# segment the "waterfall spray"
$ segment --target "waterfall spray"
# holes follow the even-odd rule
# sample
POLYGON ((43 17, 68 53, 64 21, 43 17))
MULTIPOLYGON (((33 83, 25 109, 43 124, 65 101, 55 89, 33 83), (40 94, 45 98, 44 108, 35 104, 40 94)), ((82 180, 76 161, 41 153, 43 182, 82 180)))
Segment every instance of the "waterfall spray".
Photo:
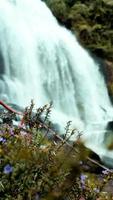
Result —
MULTIPOLYGON (((99 66, 94 61, 88 53, 78 42, 71 32, 60 26, 58 23, 45 3, 39 0, 1 0, 0 5, 0 100, 8 99, 6 100, 11 103, 15 102, 19 105, 25 106, 29 104, 32 98, 37 106, 41 106, 52 101, 54 106, 51 118, 62 126, 65 126, 66 121, 73 120, 73 125, 79 129, 84 131, 83 137, 87 146, 91 148, 100 155, 107 152, 103 144, 104 133, 107 122, 111 120, 113 111, 109 98, 106 86, 104 79, 99 70, 99 66)), ((110 151, 110 156, 113 154, 110 151)))

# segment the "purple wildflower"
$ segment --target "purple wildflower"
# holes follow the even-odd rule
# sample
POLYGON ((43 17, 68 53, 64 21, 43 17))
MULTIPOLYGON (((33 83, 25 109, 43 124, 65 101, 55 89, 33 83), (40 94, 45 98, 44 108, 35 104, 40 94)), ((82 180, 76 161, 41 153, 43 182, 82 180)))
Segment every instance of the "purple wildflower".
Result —
POLYGON ((87 177, 87 175, 81 174, 80 179, 82 189, 86 188, 85 187, 85 181, 87 177))
POLYGON ((9 164, 8 164, 4 167, 4 171, 2 171, 6 174, 8 174, 12 172, 13 171, 13 167, 9 164))
POLYGON ((14 132, 12 128, 10 128, 10 135, 12 135, 13 137, 14 133, 14 132))
POLYGON ((2 137, 0 137, 0 142, 5 143, 6 141, 6 139, 2 137))
POLYGON ((94 190, 93 188, 94 192, 99 193, 100 192, 98 188, 94 188, 94 190))
POLYGON ((104 175, 108 175, 109 174, 109 170, 105 169, 107 170, 103 170, 102 172, 104 175))
POLYGON ((81 174, 80 178, 82 183, 83 182, 84 182, 87 177, 86 175, 82 174, 81 174))

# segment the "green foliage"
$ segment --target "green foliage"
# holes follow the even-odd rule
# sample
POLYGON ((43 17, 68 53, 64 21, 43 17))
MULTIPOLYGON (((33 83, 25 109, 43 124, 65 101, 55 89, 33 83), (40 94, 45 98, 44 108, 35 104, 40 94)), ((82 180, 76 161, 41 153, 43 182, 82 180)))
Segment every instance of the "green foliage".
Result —
POLYGON ((67 17, 67 10, 68 12, 67 7, 64 1, 58 0, 55 1, 51 0, 46 0, 46 2, 48 5, 48 6, 53 8, 54 10, 54 15, 59 17, 57 17, 58 20, 62 20, 62 22, 66 22, 65 21, 67 17))
POLYGON ((60 23, 64 24, 67 28, 70 28, 73 32, 77 33, 78 37, 83 45, 89 49, 98 56, 113 61, 113 47, 112 49, 113 43, 112 35, 113 23, 113 5, 111 1, 105 0, 97 0, 93 1, 89 0, 71 0, 73 1, 65 0, 57 0, 51 1, 53 0, 47 0, 47 4, 51 9, 53 13, 56 17, 60 23), (83 30, 84 25, 85 26, 85 30, 83 30), (108 47, 108 52, 107 50, 108 47))
MULTIPOLYGON (((113 1, 111 0, 93 0, 95 1, 89 0, 46 0, 47 5, 49 6, 53 13, 60 23, 64 25, 72 31, 76 35, 83 46, 84 46, 94 54, 98 57, 113 62, 113 1)), ((105 76, 107 76, 107 80, 110 79, 110 85, 108 80, 107 84, 108 85, 108 91, 110 95, 112 101, 113 103, 113 91, 112 87, 113 81, 113 77, 112 79, 105 74, 105 76)), ((109 71, 109 65, 108 67, 108 73, 109 71)), ((102 72, 103 70, 104 72, 104 66, 103 68, 102 72)), ((112 67, 111 70, 112 72, 112 67)))
MULTIPOLYGON (((106 171, 102 177, 105 177, 106 182, 98 183, 95 175, 84 172, 84 166, 86 165, 89 152, 83 145, 80 141, 79 134, 77 141, 72 144, 68 144, 70 136, 74 134, 76 130, 70 130, 70 122, 67 123, 65 134, 63 139, 56 135, 53 130, 51 130, 49 119, 49 115, 51 111, 52 104, 48 105, 38 109, 36 113, 34 113, 34 106, 33 101, 30 107, 25 109, 25 113, 22 121, 25 125, 23 126, 14 127, 12 121, 15 117, 14 115, 10 118, 8 113, 4 113, 9 117, 9 123, 3 122, 0 125, 0 200, 44 200, 74 200, 82 198, 88 200, 86 199, 90 199, 94 200, 98 197, 105 196, 104 192, 102 192, 104 186, 108 179, 112 179, 112 175, 106 171)), ((4 119, 3 112, 0 116, 0 119, 4 119)))

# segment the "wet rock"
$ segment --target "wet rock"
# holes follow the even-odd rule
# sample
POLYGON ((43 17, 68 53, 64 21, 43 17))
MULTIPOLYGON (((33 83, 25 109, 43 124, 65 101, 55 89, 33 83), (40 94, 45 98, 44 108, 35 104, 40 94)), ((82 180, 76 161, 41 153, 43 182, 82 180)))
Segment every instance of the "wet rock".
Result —
MULTIPOLYGON (((7 109, 6 109, 2 106, 0 104, 0 124, 6 124, 13 125, 17 124, 17 126, 20 121, 21 119, 21 116, 12 112, 8 112, 7 109)), ((8 106, 18 112, 24 112, 24 109, 21 107, 15 104, 9 103, 7 103, 8 106)))
POLYGON ((106 130, 112 130, 113 132, 113 121, 112 121, 108 122, 108 124, 106 130))
POLYGON ((102 161, 105 165, 106 166, 112 169, 113 169, 113 158, 107 157, 107 154, 106 156, 102 156, 101 159, 102 161))
MULTIPOLYGON (((113 121, 112 121, 108 122, 108 123, 104 137, 104 144, 107 149, 111 151, 112 149, 113 151, 113 121)), ((104 159, 105 159, 105 158, 104 157, 104 159)), ((108 158, 107 159, 108 161, 108 158)), ((111 162, 111 161, 110 160, 110 162, 111 162)))

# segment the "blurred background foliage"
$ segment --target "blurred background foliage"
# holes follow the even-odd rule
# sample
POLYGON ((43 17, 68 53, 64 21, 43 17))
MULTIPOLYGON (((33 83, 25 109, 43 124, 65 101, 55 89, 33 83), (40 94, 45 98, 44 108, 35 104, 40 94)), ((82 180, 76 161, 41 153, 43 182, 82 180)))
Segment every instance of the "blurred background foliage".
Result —
POLYGON ((108 76, 113 70, 113 1, 111 0, 93 0, 95 1, 89 0, 42 0, 46 2, 48 6, 52 11, 54 15, 57 19, 59 23, 63 25, 73 32, 73 33, 78 39, 82 45, 84 47, 95 57, 101 59, 102 64, 101 65, 101 70, 104 74, 105 76, 105 80, 107 80, 108 91, 112 101, 113 103, 113 92, 112 88, 113 80, 113 76, 108 76), (108 66, 106 61, 109 61, 110 65, 108 66), (108 72, 106 73, 103 72, 108 72))

